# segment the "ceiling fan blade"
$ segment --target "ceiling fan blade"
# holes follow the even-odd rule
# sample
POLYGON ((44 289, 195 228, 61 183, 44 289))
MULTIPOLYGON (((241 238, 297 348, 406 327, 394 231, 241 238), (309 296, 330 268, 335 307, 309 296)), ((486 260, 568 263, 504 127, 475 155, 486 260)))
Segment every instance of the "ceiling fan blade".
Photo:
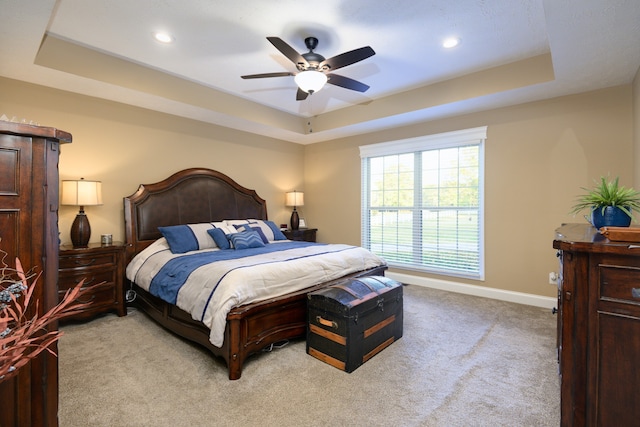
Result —
POLYGON ((288 72, 275 72, 273 73, 267 73, 257 74, 247 75, 241 76, 241 78, 246 79, 267 78, 272 77, 281 77, 292 76, 295 74, 288 72))
POLYGON ((319 69, 322 69, 323 66, 328 65, 331 71, 353 64, 375 55, 375 51, 369 46, 368 46, 346 52, 325 60, 319 65, 319 69))
POLYGON ((281 39, 277 37, 267 37, 267 40, 271 42, 278 50, 296 65, 301 64, 305 68, 309 66, 309 64, 306 59, 288 44, 281 39))
POLYGON ((308 93, 299 88, 298 88, 296 96, 296 100, 299 101, 305 100, 308 96, 308 93))
POLYGON ((365 84, 350 78, 332 73, 327 75, 328 79, 327 83, 328 83, 348 89, 360 92, 364 92, 368 90, 369 86, 365 84))

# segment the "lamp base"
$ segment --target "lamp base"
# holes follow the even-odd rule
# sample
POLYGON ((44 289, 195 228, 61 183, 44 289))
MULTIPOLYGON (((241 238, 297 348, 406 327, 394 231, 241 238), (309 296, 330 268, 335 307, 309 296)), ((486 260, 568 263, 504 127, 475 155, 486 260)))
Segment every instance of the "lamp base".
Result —
POLYGON ((290 225, 292 230, 298 230, 299 228, 299 217, 298 213, 294 207, 291 217, 290 221, 290 225))
POLYGON ((74 248, 82 248, 87 247, 90 239, 91 231, 90 225, 87 217, 84 212, 85 211, 80 211, 75 218, 71 228, 70 234, 72 243, 74 248))

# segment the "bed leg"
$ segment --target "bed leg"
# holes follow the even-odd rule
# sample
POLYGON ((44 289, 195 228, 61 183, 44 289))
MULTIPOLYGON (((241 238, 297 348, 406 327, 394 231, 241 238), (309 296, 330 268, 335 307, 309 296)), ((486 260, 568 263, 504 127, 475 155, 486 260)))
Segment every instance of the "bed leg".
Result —
POLYGON ((240 379, 242 371, 242 364, 237 354, 232 354, 228 364, 229 380, 235 380, 240 379))
POLYGON ((241 377, 242 369, 242 364, 244 360, 241 353, 242 347, 240 341, 240 321, 236 319, 228 319, 228 325, 227 325, 229 334, 225 337, 229 339, 228 354, 228 364, 229 380, 236 380, 241 377))

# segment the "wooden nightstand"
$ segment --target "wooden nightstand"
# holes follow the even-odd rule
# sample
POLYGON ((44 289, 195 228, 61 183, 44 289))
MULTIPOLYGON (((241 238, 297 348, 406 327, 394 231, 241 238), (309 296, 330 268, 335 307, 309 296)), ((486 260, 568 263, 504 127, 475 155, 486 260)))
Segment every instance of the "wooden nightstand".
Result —
POLYGON ((316 242, 316 236, 317 228, 310 229, 286 230, 283 231, 283 233, 289 240, 302 241, 312 242, 316 242))
POLYGON ((60 300, 68 289, 73 288, 80 280, 85 279, 84 286, 89 287, 102 283, 92 294, 82 299, 92 300, 91 306, 81 313, 69 318, 75 320, 86 319, 104 312, 115 310, 120 317, 126 315, 123 281, 125 244, 115 241, 112 245, 102 245, 98 243, 92 243, 86 248, 74 248, 70 245, 60 245, 59 259, 58 294, 60 300))

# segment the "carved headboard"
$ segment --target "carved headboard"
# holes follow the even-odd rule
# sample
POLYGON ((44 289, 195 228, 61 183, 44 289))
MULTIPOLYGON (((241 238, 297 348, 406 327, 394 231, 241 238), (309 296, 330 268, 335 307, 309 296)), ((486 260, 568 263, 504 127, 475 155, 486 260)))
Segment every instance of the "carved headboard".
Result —
POLYGON ((193 168, 178 172, 159 182, 151 184, 141 184, 136 192, 124 199, 125 234, 127 246, 127 263, 136 254, 161 237, 158 227, 185 224, 219 221, 226 219, 243 219, 248 218, 267 219, 266 201, 258 196, 256 192, 240 185, 229 177, 219 172, 203 168, 193 168))

